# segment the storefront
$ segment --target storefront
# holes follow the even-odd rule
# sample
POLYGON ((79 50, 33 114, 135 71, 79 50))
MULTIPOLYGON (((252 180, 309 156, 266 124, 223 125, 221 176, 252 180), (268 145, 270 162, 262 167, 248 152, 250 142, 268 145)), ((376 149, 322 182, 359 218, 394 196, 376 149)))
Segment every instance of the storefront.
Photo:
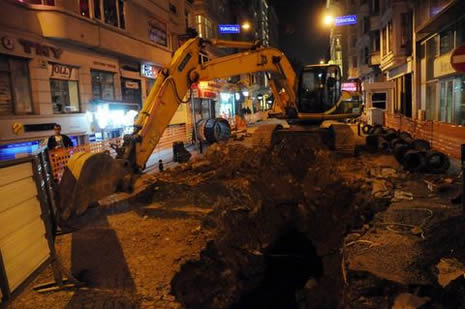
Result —
POLYGON ((451 65, 451 55, 453 50, 457 47, 465 43, 465 20, 463 17, 461 20, 443 29, 433 36, 426 39, 420 42, 421 54, 421 90, 422 104, 421 108, 424 112, 426 120, 430 120, 459 125, 465 125, 465 74, 456 72, 451 65))

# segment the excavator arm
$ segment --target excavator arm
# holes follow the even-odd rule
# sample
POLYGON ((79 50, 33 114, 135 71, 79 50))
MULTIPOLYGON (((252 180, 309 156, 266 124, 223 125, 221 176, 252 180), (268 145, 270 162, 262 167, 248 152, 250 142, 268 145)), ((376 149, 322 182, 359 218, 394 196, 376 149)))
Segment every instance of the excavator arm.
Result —
MULTIPOLYGON (((254 43, 217 40, 204 40, 198 37, 189 40, 185 43, 175 52, 169 65, 161 71, 135 122, 135 128, 133 133, 124 137, 124 142, 121 148, 115 147, 118 156, 114 159, 107 153, 78 153, 73 155, 67 165, 58 188, 58 207, 61 221, 66 221, 72 216, 81 214, 94 202, 119 190, 131 189, 132 185, 140 172, 145 169, 146 163, 159 142, 180 104, 189 102, 190 88, 194 83, 255 72, 270 72, 274 76, 280 78, 279 83, 285 90, 287 97, 286 104, 295 104, 296 98, 296 75, 286 56, 279 50, 272 48, 266 48, 254 43), (200 50, 208 44, 218 47, 244 49, 239 53, 217 58, 203 64, 199 62, 200 50)), ((275 100, 280 100, 279 96, 275 96, 275 100)))
POLYGON ((184 103, 183 98, 187 95, 192 84, 201 81, 206 81, 249 73, 260 72, 271 72, 276 76, 281 77, 280 84, 284 87, 289 98, 289 102, 295 102, 296 75, 286 56, 277 49, 258 47, 246 42, 222 41, 206 41, 199 38, 195 38, 188 41, 176 52, 169 67, 164 69, 161 73, 150 93, 135 123, 136 129, 135 133, 127 137, 120 158, 129 161, 132 167, 138 170, 143 170, 147 161, 153 152, 166 128, 177 110, 179 104, 184 103), (198 62, 201 47, 204 43, 222 47, 255 48, 231 55, 217 58, 203 64, 198 62))

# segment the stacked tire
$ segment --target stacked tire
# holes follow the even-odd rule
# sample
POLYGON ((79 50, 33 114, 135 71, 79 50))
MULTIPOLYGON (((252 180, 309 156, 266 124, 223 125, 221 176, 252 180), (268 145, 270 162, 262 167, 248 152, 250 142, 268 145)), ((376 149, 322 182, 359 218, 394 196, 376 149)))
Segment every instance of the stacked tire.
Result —
POLYGON ((450 168, 450 162, 448 156, 441 152, 432 150, 429 142, 422 139, 414 139, 408 132, 399 132, 393 129, 386 129, 378 125, 374 126, 366 125, 362 127, 362 132, 367 135, 366 142, 367 149, 373 152, 389 152, 393 154, 396 159, 405 169, 413 172, 444 173, 450 168))

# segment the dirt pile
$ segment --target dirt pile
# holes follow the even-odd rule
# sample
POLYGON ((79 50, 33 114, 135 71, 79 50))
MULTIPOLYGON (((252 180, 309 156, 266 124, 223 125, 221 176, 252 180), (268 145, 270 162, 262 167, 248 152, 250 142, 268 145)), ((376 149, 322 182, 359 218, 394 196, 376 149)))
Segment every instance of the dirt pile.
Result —
POLYGON ((302 304, 308 308, 321 306, 335 307, 342 298, 341 248, 347 229, 362 224, 361 213, 370 207, 366 192, 360 189, 363 185, 356 181, 349 183, 340 177, 334 155, 325 148, 317 135, 302 136, 285 136, 276 141, 271 149, 259 148, 248 148, 238 144, 215 145, 209 148, 205 159, 186 164, 164 175, 164 182, 183 183, 184 194, 177 190, 173 194, 160 189, 155 195, 155 200, 164 194, 191 197, 202 194, 203 198, 198 203, 211 204, 212 212, 205 218, 203 226, 214 235, 199 258, 185 263, 172 281, 172 292, 186 308, 259 308, 273 306, 283 308, 292 308, 302 304))

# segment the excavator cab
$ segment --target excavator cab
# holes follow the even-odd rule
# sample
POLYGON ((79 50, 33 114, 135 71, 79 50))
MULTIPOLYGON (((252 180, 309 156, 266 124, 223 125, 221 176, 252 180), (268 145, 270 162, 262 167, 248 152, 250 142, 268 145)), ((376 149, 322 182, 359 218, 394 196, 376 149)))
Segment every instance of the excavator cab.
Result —
POLYGON ((297 105, 299 113, 324 113, 333 108, 338 103, 341 96, 341 74, 339 66, 335 65, 306 65, 300 75, 300 79, 298 87, 298 92, 297 105))

